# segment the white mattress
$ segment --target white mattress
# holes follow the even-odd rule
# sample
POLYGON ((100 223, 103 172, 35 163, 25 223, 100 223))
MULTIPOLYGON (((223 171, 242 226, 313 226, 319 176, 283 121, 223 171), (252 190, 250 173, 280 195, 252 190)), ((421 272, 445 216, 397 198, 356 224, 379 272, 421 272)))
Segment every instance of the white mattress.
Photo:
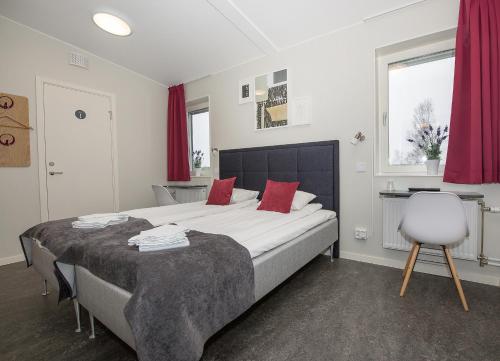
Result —
POLYGON ((218 205, 205 205, 206 201, 179 204, 166 206, 136 209, 123 212, 121 213, 137 218, 142 218, 147 220, 155 227, 171 223, 176 223, 180 221, 214 215, 231 211, 250 206, 256 206, 258 200, 255 199, 239 203, 222 206, 218 205))
POLYGON ((297 237, 318 225, 336 217, 335 211, 322 210, 320 204, 310 204, 298 211, 293 211, 288 214, 256 210, 256 204, 226 212, 203 217, 183 220, 176 223, 191 229, 207 233, 224 234, 229 236, 248 249, 252 258, 256 257, 281 245, 297 237))

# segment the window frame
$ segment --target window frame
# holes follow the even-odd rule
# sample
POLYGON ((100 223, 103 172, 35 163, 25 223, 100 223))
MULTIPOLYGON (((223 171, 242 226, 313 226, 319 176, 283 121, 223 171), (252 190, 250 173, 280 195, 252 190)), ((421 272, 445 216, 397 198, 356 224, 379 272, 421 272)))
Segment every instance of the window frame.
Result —
POLYGON ((192 155, 193 149, 193 138, 192 115, 207 112, 209 115, 209 153, 205 155, 208 157, 210 165, 209 167, 203 167, 200 169, 211 169, 212 165, 211 153, 212 145, 211 136, 210 111, 208 103, 204 103, 197 106, 192 106, 187 108, 187 120, 188 142, 188 155, 189 159, 190 169, 192 171, 194 170, 193 163, 192 155))
MULTIPOLYGON (((402 49, 396 50, 389 53, 382 53, 377 55, 377 63, 376 67, 377 75, 377 111, 376 132, 377 136, 376 145, 376 175, 383 176, 427 176, 425 165, 389 165, 389 128, 390 120, 388 115, 389 107, 389 65, 395 63, 411 59, 430 55, 455 49, 455 42, 453 38, 402 49)), ((438 173, 438 177, 442 177, 444 170, 444 164, 440 164, 440 168, 438 173)))

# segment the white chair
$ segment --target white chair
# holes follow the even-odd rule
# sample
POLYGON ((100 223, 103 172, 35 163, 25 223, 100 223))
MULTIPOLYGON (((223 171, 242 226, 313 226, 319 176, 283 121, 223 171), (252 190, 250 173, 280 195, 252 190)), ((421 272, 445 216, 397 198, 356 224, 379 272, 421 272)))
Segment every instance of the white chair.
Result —
POLYGON ((178 204, 178 203, 174 198, 167 188, 161 185, 152 185, 152 187, 158 206, 164 206, 178 204))
POLYGON ((451 244, 461 241, 468 236, 468 226, 465 211, 462 203, 459 197, 453 193, 441 192, 419 192, 414 194, 409 198, 405 214, 400 224, 399 229, 403 234, 412 240, 413 244, 403 274, 403 282, 400 293, 401 298, 404 296, 407 286, 422 244, 438 245, 442 247, 448 265, 460 298, 465 311, 469 310, 459 278, 448 247, 451 244))

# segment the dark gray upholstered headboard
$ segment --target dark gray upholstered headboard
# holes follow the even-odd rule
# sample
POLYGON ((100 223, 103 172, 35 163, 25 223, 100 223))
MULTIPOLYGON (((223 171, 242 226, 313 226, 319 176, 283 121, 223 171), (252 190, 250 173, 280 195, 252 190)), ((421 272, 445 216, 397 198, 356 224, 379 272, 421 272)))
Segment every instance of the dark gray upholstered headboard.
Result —
MULTIPOLYGON (((264 191, 267 179, 278 181, 300 181, 299 189, 314 194, 318 197, 312 202, 318 202, 322 204, 324 209, 335 210, 339 219, 339 140, 326 141, 239 149, 223 150, 219 151, 219 169, 220 179, 237 176, 235 187, 253 190, 264 191)), ((338 242, 336 252, 338 257, 338 242)))
POLYGON ((323 204, 323 208, 339 212, 339 145, 338 140, 329 141, 282 145, 240 149, 224 150, 219 151, 219 169, 220 179, 237 176, 235 187, 253 190, 264 191, 267 179, 278 181, 300 181, 299 190, 317 194, 315 201, 323 204))

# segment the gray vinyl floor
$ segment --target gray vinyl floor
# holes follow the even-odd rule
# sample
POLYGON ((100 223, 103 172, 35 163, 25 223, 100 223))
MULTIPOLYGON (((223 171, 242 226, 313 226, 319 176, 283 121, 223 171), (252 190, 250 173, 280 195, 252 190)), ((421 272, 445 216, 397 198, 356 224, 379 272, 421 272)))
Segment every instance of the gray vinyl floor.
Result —
MULTIPOLYGON (((500 288, 465 282, 463 287, 471 309, 468 314, 463 311, 451 280, 447 278, 414 273, 405 298, 399 298, 401 270, 339 259, 333 264, 323 255, 313 261, 245 314, 213 337, 206 345, 203 361, 228 360, 378 360, 410 361, 415 360, 435 360, 500 361, 500 288)), ((0 360, 107 360, 136 360, 135 353, 97 322, 97 339, 92 341, 88 339, 89 324, 86 312, 82 312, 83 332, 79 334, 73 332, 75 326, 72 306, 68 301, 58 305, 55 293, 45 297, 40 296, 41 282, 34 270, 25 268, 23 263, 0 267, 0 360)))

